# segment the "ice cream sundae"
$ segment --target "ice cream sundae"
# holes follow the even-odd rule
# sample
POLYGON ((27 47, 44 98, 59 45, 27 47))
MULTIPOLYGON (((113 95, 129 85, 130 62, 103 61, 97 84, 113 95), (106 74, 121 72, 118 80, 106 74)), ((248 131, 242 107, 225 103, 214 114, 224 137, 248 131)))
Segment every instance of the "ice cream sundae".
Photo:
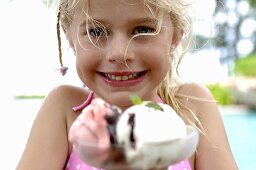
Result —
POLYGON ((69 133, 69 138, 80 158, 89 164, 98 167, 102 167, 108 169, 138 169, 142 170, 157 169, 163 169, 171 165, 188 158, 195 150, 198 142, 198 133, 196 129, 190 126, 187 126, 184 122, 169 105, 161 103, 156 103, 148 101, 142 101, 136 97, 135 104, 124 111, 115 106, 109 104, 101 99, 97 98, 92 101, 92 104, 85 108, 75 121, 72 126, 69 133))

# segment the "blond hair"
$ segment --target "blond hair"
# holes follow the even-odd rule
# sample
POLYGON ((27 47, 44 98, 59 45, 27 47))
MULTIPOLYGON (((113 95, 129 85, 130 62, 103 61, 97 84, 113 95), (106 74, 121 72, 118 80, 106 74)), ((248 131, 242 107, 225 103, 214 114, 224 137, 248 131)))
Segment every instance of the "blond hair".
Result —
MULTIPOLYGON (((197 115, 184 105, 183 105, 181 101, 184 97, 189 98, 189 96, 183 96, 178 93, 179 90, 182 85, 182 83, 178 81, 174 73, 178 75, 178 68, 181 61, 183 57, 189 48, 192 37, 192 26, 190 17, 187 9, 190 5, 183 0, 140 0, 144 1, 145 7, 154 15, 161 21, 161 15, 164 11, 171 15, 172 22, 174 23, 174 28, 182 30, 183 34, 181 41, 178 46, 169 57, 172 64, 172 68, 175 68, 175 73, 171 68, 167 73, 166 77, 160 85, 158 91, 159 96, 168 104, 172 106, 179 116, 180 116, 187 122, 192 125, 201 129, 200 122, 197 117, 197 115), (191 117, 183 113, 184 110, 189 111, 195 119, 191 121, 191 117)), ((74 12, 80 0, 60 0, 57 11, 58 11, 58 22, 60 22, 68 28, 72 22, 74 12)), ((161 22, 159 20, 157 28, 156 35, 159 31, 161 22)), ((90 0, 84 0, 86 7, 90 0)), ((87 17, 89 17, 88 10, 84 11, 87 17)), ((60 61, 62 65, 61 55, 60 61)), ((60 40, 59 34, 58 39, 60 40)), ((60 48, 60 41, 59 46, 60 48)))

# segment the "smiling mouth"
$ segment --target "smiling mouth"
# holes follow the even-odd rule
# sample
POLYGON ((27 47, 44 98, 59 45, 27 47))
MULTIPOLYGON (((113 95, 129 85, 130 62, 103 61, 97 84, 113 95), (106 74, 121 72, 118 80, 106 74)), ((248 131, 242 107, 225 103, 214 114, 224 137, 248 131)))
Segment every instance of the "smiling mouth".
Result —
POLYGON ((116 73, 98 72, 100 75, 107 79, 111 81, 121 81, 134 80, 139 78, 145 75, 147 71, 143 71, 139 72, 128 72, 116 73))

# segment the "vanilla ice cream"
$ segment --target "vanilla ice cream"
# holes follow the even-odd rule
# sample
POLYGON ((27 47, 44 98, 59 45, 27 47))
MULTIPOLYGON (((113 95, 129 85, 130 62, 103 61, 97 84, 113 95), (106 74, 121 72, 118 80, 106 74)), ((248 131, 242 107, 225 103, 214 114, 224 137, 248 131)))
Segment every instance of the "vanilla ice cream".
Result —
MULTIPOLYGON (((186 126, 184 122, 170 106, 166 104, 158 103, 147 102, 143 102, 142 104, 132 106, 123 112, 117 124, 117 137, 118 143, 122 144, 124 148, 126 156, 128 162, 130 162, 132 167, 136 167, 140 166, 141 169, 162 168, 166 167, 171 164, 169 163, 174 161, 172 154, 173 147, 171 147, 171 142, 180 139, 185 138, 187 134, 186 130, 186 126)), ((179 150, 181 148, 175 148, 179 150)))

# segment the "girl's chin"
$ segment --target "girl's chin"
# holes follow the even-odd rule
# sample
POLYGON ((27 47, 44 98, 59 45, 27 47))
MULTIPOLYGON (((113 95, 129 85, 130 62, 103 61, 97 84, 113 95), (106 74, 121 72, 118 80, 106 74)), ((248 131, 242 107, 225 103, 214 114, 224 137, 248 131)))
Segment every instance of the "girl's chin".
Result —
POLYGON ((104 99, 111 104, 115 105, 121 108, 121 109, 126 108, 132 105, 131 99, 130 98, 131 94, 127 94, 123 95, 116 95, 116 96, 114 95, 110 97, 107 97, 107 99, 104 99))
POLYGON ((100 95, 95 94, 95 97, 98 97, 103 99, 109 103, 117 106, 123 109, 130 107, 132 105, 133 105, 130 97, 134 95, 138 96, 144 100, 155 100, 157 93, 155 97, 152 97, 153 91, 153 89, 149 96, 149 93, 145 94, 143 91, 139 90, 134 90, 136 89, 130 90, 119 90, 111 91, 110 89, 108 92, 106 88, 104 91, 99 94, 100 95))

